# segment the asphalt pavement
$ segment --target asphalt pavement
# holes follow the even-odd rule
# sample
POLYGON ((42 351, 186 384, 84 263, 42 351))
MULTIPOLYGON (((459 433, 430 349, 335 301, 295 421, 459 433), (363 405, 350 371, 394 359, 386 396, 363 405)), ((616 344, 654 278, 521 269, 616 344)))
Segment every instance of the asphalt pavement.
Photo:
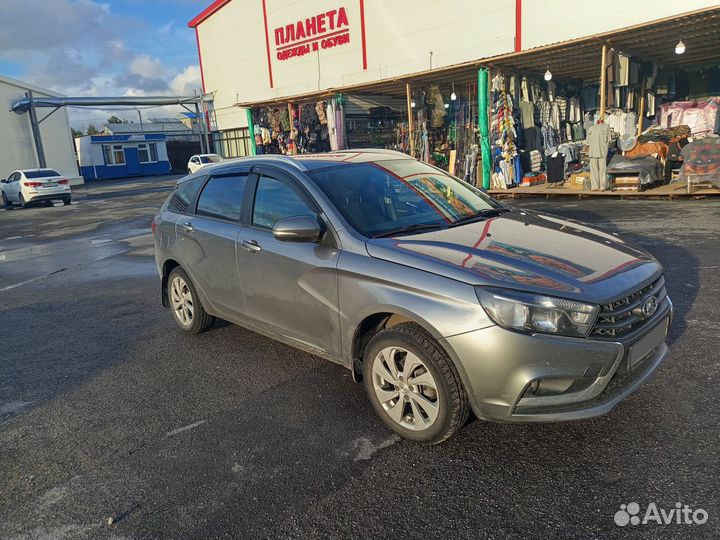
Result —
POLYGON ((111 538, 712 538, 720 537, 720 336, 720 200, 517 201, 515 205, 548 211, 606 228, 648 249, 664 263, 668 289, 676 308, 668 359, 653 379, 604 418, 547 425, 507 425, 473 421, 444 445, 425 447, 400 440, 385 429, 346 369, 224 322, 198 337, 182 334, 162 306, 149 231, 151 216, 171 189, 174 177, 85 185, 74 190, 75 205, 0 212, 0 539, 111 538), (641 518, 651 503, 667 513, 679 504, 706 511, 706 524, 615 524, 614 515, 631 502, 639 503, 641 518))

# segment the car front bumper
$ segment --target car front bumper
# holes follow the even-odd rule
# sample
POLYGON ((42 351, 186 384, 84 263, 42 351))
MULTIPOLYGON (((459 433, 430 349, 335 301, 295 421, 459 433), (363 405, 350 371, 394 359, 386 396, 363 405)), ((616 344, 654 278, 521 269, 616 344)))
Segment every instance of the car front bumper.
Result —
POLYGON ((667 356, 666 335, 672 315, 672 304, 668 298, 661 309, 639 330, 618 341, 561 337, 541 334, 528 335, 514 332, 495 326, 442 339, 446 349, 453 358, 469 395, 474 412, 479 418, 505 422, 552 422, 587 418, 605 414, 635 390, 652 375, 667 356), (569 380, 577 382, 566 391, 550 395, 534 394, 530 388, 533 381, 549 383, 569 380))

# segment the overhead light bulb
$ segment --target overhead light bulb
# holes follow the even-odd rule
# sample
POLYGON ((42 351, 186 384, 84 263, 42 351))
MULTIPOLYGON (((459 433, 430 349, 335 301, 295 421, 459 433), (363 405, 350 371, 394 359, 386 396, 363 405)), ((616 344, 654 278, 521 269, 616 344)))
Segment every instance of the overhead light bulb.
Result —
POLYGON ((453 102, 454 101, 457 99, 457 96, 455 92, 453 91, 450 96, 450 98, 453 102))
POLYGON ((686 51, 686 47, 682 40, 680 40, 677 44, 675 48, 675 53, 679 55, 684 53, 686 51))
POLYGON ((411 104, 411 108, 415 108, 416 104, 414 100, 412 100, 410 106, 411 104))
POLYGON ((552 74, 548 66, 548 68, 544 75, 544 79, 549 82, 552 78, 552 74))
POLYGON ((444 103, 444 107, 447 108, 449 108, 449 104, 448 103, 444 103))

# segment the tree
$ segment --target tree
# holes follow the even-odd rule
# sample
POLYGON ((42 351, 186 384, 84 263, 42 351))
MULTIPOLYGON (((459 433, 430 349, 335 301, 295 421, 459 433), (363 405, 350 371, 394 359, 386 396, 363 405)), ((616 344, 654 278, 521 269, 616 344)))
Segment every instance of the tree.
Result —
POLYGON ((84 136, 84 134, 82 130, 77 130, 73 128, 71 128, 72 137, 75 138, 84 136))
POLYGON ((90 123, 87 127, 86 131, 87 135, 97 135, 100 133, 93 123, 90 123))
POLYGON ((119 118, 118 117, 113 115, 113 116, 110 117, 107 122, 109 124, 120 124, 124 122, 119 118))

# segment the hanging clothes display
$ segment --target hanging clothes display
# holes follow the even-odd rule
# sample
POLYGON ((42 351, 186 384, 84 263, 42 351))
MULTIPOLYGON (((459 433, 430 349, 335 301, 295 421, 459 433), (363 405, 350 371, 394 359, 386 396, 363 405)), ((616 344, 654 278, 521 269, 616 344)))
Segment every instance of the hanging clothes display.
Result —
POLYGON ((507 90, 504 75, 498 74, 492 80, 492 104, 491 137, 498 151, 493 152, 494 173, 501 175, 507 188, 520 182, 522 175, 516 144, 517 136, 515 112, 513 105, 513 99, 507 90))

